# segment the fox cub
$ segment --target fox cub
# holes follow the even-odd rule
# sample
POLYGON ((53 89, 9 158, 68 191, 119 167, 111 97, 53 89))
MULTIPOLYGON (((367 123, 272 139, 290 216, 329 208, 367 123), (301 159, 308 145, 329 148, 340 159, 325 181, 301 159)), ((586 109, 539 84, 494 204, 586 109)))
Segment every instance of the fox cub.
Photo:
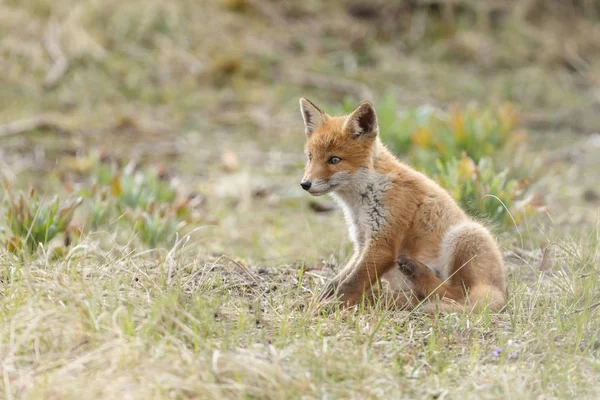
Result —
POLYGON ((301 98, 300 104, 307 140, 305 149, 308 159, 300 186, 314 196, 330 194, 342 209, 349 228, 349 235, 354 247, 354 253, 347 265, 333 279, 321 294, 320 300, 339 299, 345 307, 357 304, 363 299, 374 300, 380 298, 380 278, 388 282, 385 298, 394 306, 409 309, 421 304, 426 312, 472 311, 487 308, 494 313, 500 311, 505 304, 503 262, 498 246, 488 230, 468 217, 447 192, 426 176, 401 163, 382 143, 378 134, 378 119, 372 103, 362 102, 349 116, 329 116, 307 99, 301 98))

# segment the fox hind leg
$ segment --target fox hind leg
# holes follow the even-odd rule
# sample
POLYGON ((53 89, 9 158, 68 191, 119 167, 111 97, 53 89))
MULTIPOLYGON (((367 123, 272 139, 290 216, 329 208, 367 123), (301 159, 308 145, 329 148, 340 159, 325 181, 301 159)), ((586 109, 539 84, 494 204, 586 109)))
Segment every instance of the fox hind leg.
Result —
POLYGON ((446 313, 459 312, 478 312, 484 309, 494 312, 500 312, 505 304, 504 294, 498 287, 483 283, 479 283, 467 288, 462 280, 454 279, 449 279, 442 281, 424 264, 409 256, 401 255, 396 261, 401 272, 412 281, 414 292, 417 298, 424 302, 421 311, 431 314, 438 312, 446 313))
POLYGON ((462 287, 455 287, 446 282, 442 282, 438 276, 429 268, 424 264, 412 257, 407 255, 400 255, 396 260, 400 270, 412 283, 414 292, 417 297, 423 300, 430 298, 437 295, 441 298, 447 298, 459 302, 464 298, 462 287))

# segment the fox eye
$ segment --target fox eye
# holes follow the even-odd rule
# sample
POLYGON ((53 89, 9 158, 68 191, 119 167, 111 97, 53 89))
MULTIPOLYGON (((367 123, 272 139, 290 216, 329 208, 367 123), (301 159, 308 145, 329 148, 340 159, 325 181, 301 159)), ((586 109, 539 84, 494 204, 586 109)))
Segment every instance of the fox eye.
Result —
POLYGON ((312 155, 310 152, 308 155, 308 160, 311 161, 312 161, 312 155))
POLYGON ((342 161, 342 159, 336 156, 333 156, 329 158, 328 163, 331 164, 337 164, 342 161))

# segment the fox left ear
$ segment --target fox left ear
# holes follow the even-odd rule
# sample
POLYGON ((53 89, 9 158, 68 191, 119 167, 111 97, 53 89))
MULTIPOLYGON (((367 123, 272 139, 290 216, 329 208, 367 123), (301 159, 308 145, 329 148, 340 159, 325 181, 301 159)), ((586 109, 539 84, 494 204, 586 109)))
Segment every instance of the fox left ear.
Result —
POLYGON ((318 128, 323 124, 325 117, 324 113, 319 108, 306 98, 300 98, 299 102, 302 116, 304 121, 305 127, 305 131, 307 138, 318 128))
POLYGON ((378 134, 378 124, 377 115, 374 107, 370 102, 366 101, 362 103, 349 115, 344 123, 343 130, 354 138, 364 137, 365 138, 375 138, 378 134))

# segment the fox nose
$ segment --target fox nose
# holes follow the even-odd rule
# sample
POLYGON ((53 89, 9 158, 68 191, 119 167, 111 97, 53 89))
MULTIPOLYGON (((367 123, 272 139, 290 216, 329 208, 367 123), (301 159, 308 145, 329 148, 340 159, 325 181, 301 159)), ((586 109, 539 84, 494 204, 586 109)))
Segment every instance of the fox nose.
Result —
POLYGON ((306 181, 301 181, 300 185, 304 190, 308 190, 310 189, 312 184, 311 181, 308 181, 304 180, 306 181))

